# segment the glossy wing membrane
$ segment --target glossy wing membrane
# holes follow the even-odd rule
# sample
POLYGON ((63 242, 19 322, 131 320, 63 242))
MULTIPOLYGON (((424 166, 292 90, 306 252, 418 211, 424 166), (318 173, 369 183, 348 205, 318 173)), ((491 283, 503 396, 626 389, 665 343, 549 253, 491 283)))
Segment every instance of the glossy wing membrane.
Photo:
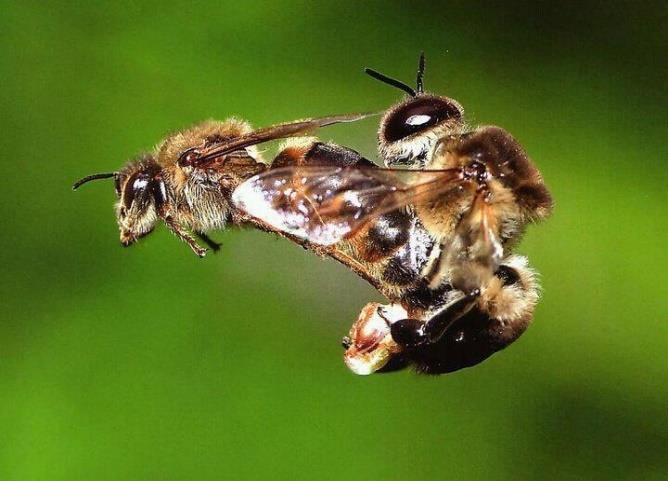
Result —
POLYGON ((498 266, 503 256, 503 249, 498 236, 499 228, 497 215, 490 201, 490 194, 485 189, 477 193, 467 217, 465 220, 468 226, 463 229, 457 229, 464 231, 464 236, 469 252, 470 259, 484 265, 484 266, 494 272, 498 266))
POLYGON ((331 245, 353 234, 365 224, 377 216, 436 197, 461 185, 464 179, 460 169, 437 170, 408 170, 359 167, 306 166, 291 166, 271 169, 249 179, 235 190, 232 199, 237 207, 251 216, 259 219, 276 229, 321 245, 331 245))
POLYGON ((308 135, 319 128, 339 123, 353 122, 376 114, 370 113, 357 114, 337 115, 284 123, 256 130, 247 134, 213 146, 200 152, 200 161, 211 160, 238 150, 251 146, 277 139, 308 135))
POLYGON ((459 221, 453 235, 444 239, 441 245, 441 254, 431 276, 430 284, 432 288, 441 284, 442 278, 446 273, 445 267, 449 266, 451 270, 450 274, 456 273, 459 278, 450 278, 452 282, 458 283, 461 289, 468 290, 480 285, 482 278, 488 278, 496 271, 503 257, 503 247, 498 236, 499 230, 499 221, 487 190, 483 188, 477 191, 470 207, 459 221))

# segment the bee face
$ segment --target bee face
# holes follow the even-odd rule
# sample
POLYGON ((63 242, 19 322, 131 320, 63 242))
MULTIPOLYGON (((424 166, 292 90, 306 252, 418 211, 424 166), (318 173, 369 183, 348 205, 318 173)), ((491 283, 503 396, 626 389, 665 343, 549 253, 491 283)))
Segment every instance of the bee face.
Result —
POLYGON ((462 125, 463 109, 459 103, 449 98, 422 94, 410 98, 388 111, 382 119, 379 134, 379 139, 380 152, 384 159, 386 166, 413 165, 424 167, 427 154, 432 150, 438 139, 462 125))
POLYGON ((156 177, 161 170, 152 157, 148 156, 140 160, 132 162, 125 167, 118 175, 116 179, 118 201, 116 205, 116 216, 120 231, 120 239, 123 246, 128 246, 152 231, 158 219, 156 208, 156 193, 164 194, 164 186, 156 177))

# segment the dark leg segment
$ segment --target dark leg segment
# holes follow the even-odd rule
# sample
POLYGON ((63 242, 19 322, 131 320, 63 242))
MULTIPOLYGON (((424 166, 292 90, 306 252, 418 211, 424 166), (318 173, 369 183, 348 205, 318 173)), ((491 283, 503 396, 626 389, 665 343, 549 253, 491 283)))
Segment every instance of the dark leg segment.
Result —
POLYGON ((426 322, 414 319, 405 319, 398 321, 391 325, 391 334, 393 339, 399 344, 408 348, 416 347, 422 345, 435 343, 439 341, 453 322, 465 315, 473 306, 480 293, 480 289, 476 289, 447 306, 440 312, 426 322))
POLYGON ((206 233, 202 232, 195 232, 196 236, 210 248, 213 252, 217 252, 220 248, 222 245, 222 243, 217 242, 210 238, 206 233))

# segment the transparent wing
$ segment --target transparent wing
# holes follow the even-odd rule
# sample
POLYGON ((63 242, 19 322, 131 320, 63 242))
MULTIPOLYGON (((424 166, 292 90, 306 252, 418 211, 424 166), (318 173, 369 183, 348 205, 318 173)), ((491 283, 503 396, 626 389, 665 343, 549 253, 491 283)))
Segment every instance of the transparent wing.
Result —
POLYGON ((255 130, 247 134, 200 151, 199 156, 200 161, 212 160, 227 154, 255 145, 277 139, 307 135, 319 128, 339 123, 351 122, 363 119, 376 114, 370 113, 364 113, 360 114, 354 114, 336 115, 297 121, 279 124, 272 126, 255 130))
POLYGON ((449 281, 457 288, 468 292, 480 286, 496 272, 504 254, 502 244, 499 237, 499 220, 489 191, 484 188, 479 188, 469 208, 459 220, 453 236, 444 239, 441 245, 441 254, 430 276, 430 286, 434 288, 443 282, 443 277, 449 273, 449 281))
POLYGON ((237 208, 279 230, 321 245, 331 245, 353 234, 360 228, 375 217, 394 210, 427 201, 459 186, 464 181, 461 169, 433 170, 407 170, 358 167, 307 166, 291 166, 268 170, 245 181, 234 191, 232 199, 237 208))
POLYGON ((468 259, 495 270, 503 256, 503 249, 499 237, 499 226, 498 217, 489 192, 481 189, 476 195, 469 210, 459 223, 456 230, 456 236, 460 238, 468 259))

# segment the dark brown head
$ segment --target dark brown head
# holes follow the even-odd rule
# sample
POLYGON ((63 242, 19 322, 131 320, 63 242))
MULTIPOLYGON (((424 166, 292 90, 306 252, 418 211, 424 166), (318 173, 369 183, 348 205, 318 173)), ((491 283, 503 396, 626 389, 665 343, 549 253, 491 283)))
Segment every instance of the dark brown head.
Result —
POLYGON ((423 80, 425 63, 423 53, 420 57, 415 89, 402 82, 370 69, 365 69, 366 73, 383 82, 400 89, 407 93, 409 97, 405 100, 389 109, 382 118, 378 137, 380 153, 388 167, 397 166, 424 167, 428 156, 440 137, 455 130, 463 124, 463 108, 458 102, 450 98, 424 93, 423 80))
POLYGON ((158 219, 158 210, 165 201, 167 194, 166 188, 161 176, 161 168, 150 154, 129 162, 124 168, 117 172, 90 175, 76 182, 73 186, 75 190, 83 184, 93 180, 113 178, 115 183, 115 191, 118 200, 115 207, 117 222, 119 226, 121 243, 125 246, 130 245, 153 230, 158 219))

